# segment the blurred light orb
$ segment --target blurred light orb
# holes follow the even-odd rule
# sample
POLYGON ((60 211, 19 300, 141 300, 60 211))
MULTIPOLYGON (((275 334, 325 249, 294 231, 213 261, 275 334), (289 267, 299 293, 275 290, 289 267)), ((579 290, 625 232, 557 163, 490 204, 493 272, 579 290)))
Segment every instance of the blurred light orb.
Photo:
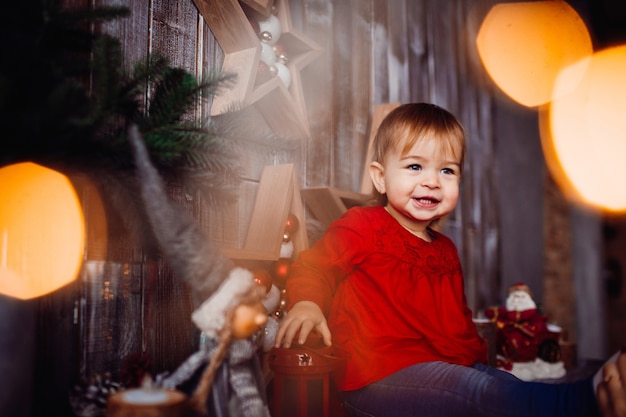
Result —
POLYGON ((556 81, 555 89, 560 88, 559 83, 567 83, 571 74, 583 72, 584 76, 576 89, 550 103, 545 114, 540 115, 542 145, 551 171, 566 194, 572 196, 588 205, 609 211, 620 212, 626 210, 626 188, 623 183, 626 176, 626 164, 623 159, 626 154, 626 71, 626 44, 600 51, 563 70, 556 81))
POLYGON ((67 177, 51 169, 29 162, 0 167, 0 191, 3 200, 0 206, 0 293, 17 299, 29 299, 47 294, 73 281, 77 276, 83 257, 85 230, 82 208, 72 185, 67 177))
MULTIPOLYGON (((591 39, 586 26, 575 10, 564 1, 546 1, 503 3, 497 4, 492 7, 483 21, 477 35, 476 44, 480 58, 487 72, 498 87, 513 100, 527 107, 535 107, 549 102, 553 97, 553 88, 556 77, 562 68, 592 54, 593 50, 591 39)), ((560 95, 571 90, 577 85, 576 77, 571 77, 569 86, 561 86, 560 95)))

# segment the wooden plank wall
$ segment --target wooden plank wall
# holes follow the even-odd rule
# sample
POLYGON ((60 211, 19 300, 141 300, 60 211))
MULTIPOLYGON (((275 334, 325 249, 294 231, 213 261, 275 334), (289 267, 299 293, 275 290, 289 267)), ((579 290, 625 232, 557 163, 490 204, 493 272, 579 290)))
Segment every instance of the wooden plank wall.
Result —
MULTIPOLYGON (((248 166, 237 207, 227 219, 209 211, 192 196, 182 195, 173 186, 172 196, 212 230, 225 245, 242 244, 263 165, 295 162, 301 187, 330 186, 350 191, 360 191, 372 113, 375 105, 390 102, 430 101, 449 109, 458 116, 467 129, 469 144, 461 203, 458 210, 445 222, 444 227, 458 245, 466 273, 468 301, 476 310, 499 301, 498 264, 498 213, 491 173, 494 155, 494 138, 490 117, 492 102, 473 53, 472 34, 488 6, 487 1, 457 0, 444 1, 434 0, 289 0, 293 25, 322 48, 323 53, 301 72, 311 135, 300 142, 296 152, 242 155, 248 166)), ((84 272, 82 288, 74 289, 75 302, 80 304, 79 358, 63 357, 77 378, 89 378, 93 373, 119 372, 125 358, 140 351, 149 353, 153 372, 173 371, 195 347, 198 340, 189 320, 190 306, 187 289, 163 261, 147 262, 142 258, 141 248, 129 247, 122 237, 112 245, 121 248, 107 266, 99 264, 102 259, 86 259, 95 272, 84 272), (114 344, 90 346, 91 337, 114 338, 114 344), (113 301, 102 296, 105 286, 124 293, 108 293, 113 301), (111 286, 111 279, 129 281, 111 286), (100 327, 90 327, 98 319, 100 327)), ((121 39, 128 63, 144 59, 148 53, 156 52, 167 55, 172 63, 199 75, 220 69, 224 54, 192 0, 98 0, 95 4, 126 4, 131 10, 131 17, 103 25, 103 30, 121 39)), ((207 115, 210 102, 198 107, 198 115, 207 115)), ((64 314, 72 314, 75 305, 69 302, 64 314)), ((49 312, 54 303, 45 302, 42 311, 49 312)), ((88 4, 87 0, 71 0, 67 4, 88 4)), ((74 322, 64 333, 76 333, 74 322)), ((67 387, 67 377, 55 393, 67 387)), ((49 383, 55 376, 48 376, 41 383, 49 383)))
POLYGON ((459 247, 466 271, 468 299, 473 308, 480 309, 497 301, 500 287, 496 274, 498 248, 497 217, 492 174, 494 151, 494 136, 491 123, 492 99, 483 74, 478 66, 472 41, 482 17, 490 7, 490 2, 455 1, 359 0, 336 2, 304 0, 292 3, 292 11, 301 10, 303 30, 324 48, 325 54, 305 71, 308 111, 312 134, 306 144, 303 178, 304 187, 329 186, 355 191, 360 189, 372 112, 375 105, 388 102, 429 101, 449 109, 459 117, 467 129, 469 145, 461 205, 445 226, 459 247))

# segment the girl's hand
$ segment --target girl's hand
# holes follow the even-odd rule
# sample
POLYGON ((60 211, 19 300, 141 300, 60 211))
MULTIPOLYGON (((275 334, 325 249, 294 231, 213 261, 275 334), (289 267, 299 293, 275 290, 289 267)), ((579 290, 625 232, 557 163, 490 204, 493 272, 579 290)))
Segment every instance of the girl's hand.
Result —
POLYGON ((310 301, 300 301, 295 304, 282 321, 276 336, 275 347, 290 347, 295 336, 298 335, 297 343, 301 345, 305 343, 310 332, 315 329, 321 335, 326 346, 331 346, 332 344, 330 331, 328 327, 326 319, 322 311, 318 305, 310 301))

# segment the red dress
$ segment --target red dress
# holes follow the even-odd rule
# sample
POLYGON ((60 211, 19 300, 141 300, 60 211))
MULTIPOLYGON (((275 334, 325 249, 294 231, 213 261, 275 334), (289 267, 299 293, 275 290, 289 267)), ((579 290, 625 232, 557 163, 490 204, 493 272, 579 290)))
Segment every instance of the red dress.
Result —
POLYGON ((327 316, 334 346, 344 349, 350 355, 343 370, 336 375, 338 387, 342 390, 357 389, 379 380, 407 366, 428 361, 442 361, 463 365, 487 361, 486 343, 478 334, 465 298, 462 268, 453 241, 439 233, 432 231, 432 242, 427 242, 415 236, 402 227, 383 207, 352 208, 330 226, 324 236, 311 249, 303 251, 293 264, 286 285, 290 308, 296 301, 307 300, 316 302, 327 316))

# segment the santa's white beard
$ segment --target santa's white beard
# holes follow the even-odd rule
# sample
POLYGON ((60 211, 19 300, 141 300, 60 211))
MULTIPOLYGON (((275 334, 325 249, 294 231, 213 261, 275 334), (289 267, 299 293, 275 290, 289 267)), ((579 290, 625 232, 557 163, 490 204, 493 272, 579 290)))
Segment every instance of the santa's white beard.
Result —
POLYGON ((536 309, 536 304, 529 294, 524 291, 518 290, 510 293, 506 300, 506 307, 508 311, 523 311, 531 309, 536 309))

